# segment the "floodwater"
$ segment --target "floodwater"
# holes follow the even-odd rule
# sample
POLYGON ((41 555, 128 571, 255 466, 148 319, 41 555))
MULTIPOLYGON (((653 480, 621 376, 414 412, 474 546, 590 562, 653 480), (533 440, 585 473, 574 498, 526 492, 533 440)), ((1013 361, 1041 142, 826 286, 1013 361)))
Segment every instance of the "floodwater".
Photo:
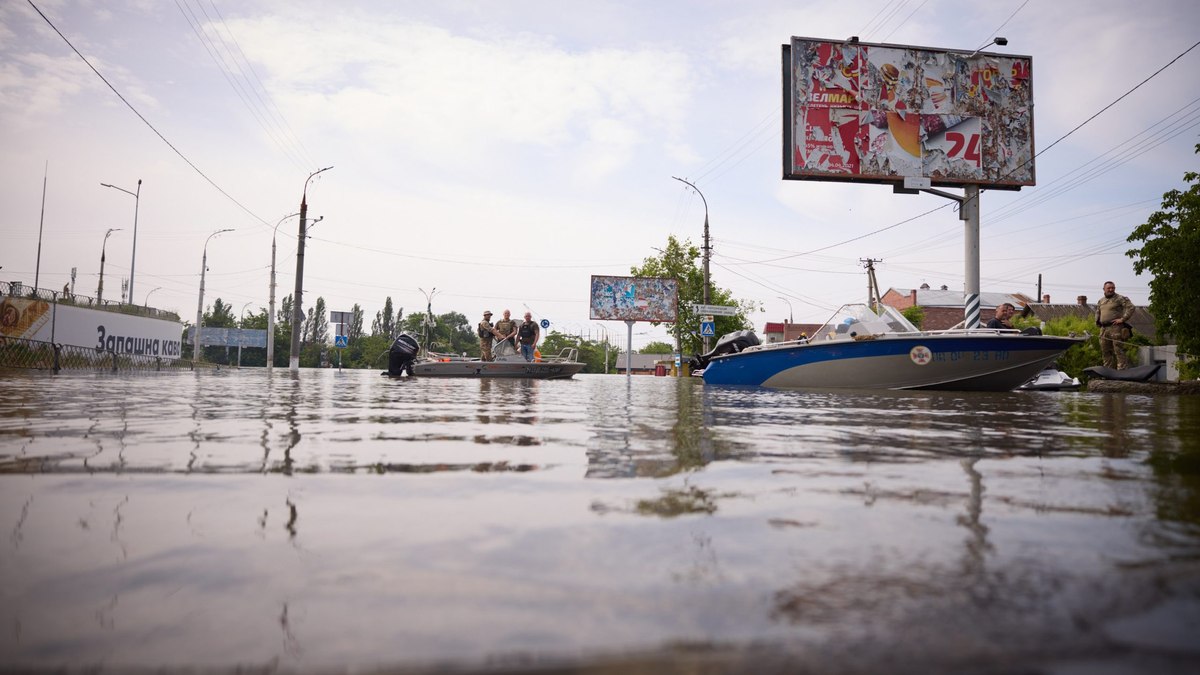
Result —
POLYGON ((1200 399, 1076 393, 809 392, 707 387, 695 379, 582 375, 568 381, 392 380, 369 371, 227 371, 146 375, 0 372, 0 670, 99 672, 536 672, 1091 673, 1197 672, 1200 667, 1200 399))

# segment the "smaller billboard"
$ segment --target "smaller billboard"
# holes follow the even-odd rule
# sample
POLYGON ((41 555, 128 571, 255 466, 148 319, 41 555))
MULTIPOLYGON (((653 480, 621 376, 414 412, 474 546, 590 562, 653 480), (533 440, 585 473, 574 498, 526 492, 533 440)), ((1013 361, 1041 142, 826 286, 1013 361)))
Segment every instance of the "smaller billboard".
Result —
POLYGON ((591 279, 590 300, 590 318, 594 320, 644 321, 655 322, 676 322, 678 312, 678 284, 674 279, 642 277, 622 277, 593 275, 591 279))
MULTIPOLYGON (((212 327, 203 327, 201 334, 201 346, 219 346, 230 347, 263 348, 267 347, 267 331, 262 329, 247 329, 212 327)), ((194 345, 195 333, 195 327, 188 327, 188 342, 194 345)))

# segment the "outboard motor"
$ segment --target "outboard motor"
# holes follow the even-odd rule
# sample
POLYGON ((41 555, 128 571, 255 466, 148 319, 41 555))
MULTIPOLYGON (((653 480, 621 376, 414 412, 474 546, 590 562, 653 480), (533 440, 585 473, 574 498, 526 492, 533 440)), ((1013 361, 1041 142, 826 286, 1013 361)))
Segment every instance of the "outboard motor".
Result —
POLYGON ((714 357, 726 354, 738 353, 749 347, 759 345, 760 341, 752 330, 742 330, 729 333, 720 337, 712 350, 706 354, 694 356, 688 361, 693 371, 702 370, 714 357))
POLYGON ((410 377, 413 373, 412 365, 419 351, 419 344, 416 338, 408 333, 402 333, 395 340, 389 350, 388 368, 387 375, 397 377, 406 372, 410 377))

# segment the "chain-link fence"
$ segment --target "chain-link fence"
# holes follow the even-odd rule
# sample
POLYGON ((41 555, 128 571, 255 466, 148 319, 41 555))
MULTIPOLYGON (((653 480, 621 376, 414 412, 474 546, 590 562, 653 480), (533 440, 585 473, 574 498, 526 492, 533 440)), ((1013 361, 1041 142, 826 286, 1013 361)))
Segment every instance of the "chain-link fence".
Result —
MULTIPOLYGON (((112 351, 33 340, 10 338, 0 338, 0 368, 16 368, 59 371, 63 370, 124 371, 143 371, 194 370, 197 366, 192 360, 165 358, 156 356, 121 354, 112 351)), ((214 364, 202 363, 197 367, 206 368, 216 368, 214 364)))

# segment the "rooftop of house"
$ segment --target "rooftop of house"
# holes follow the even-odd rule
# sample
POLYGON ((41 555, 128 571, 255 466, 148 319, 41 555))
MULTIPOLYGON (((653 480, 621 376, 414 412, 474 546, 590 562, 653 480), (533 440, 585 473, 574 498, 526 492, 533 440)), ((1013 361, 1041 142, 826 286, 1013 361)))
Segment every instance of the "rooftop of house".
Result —
MULTIPOLYGON (((938 289, 928 288, 927 285, 917 289, 890 288, 884 298, 885 303, 889 296, 909 298, 915 291, 916 295, 916 304, 925 307, 962 307, 964 292, 960 290, 951 290, 945 287, 938 289)), ((980 292, 980 307, 987 309, 997 307, 1004 303, 1011 303, 1018 307, 1022 307, 1032 302, 1032 298, 1020 293, 980 292)))

